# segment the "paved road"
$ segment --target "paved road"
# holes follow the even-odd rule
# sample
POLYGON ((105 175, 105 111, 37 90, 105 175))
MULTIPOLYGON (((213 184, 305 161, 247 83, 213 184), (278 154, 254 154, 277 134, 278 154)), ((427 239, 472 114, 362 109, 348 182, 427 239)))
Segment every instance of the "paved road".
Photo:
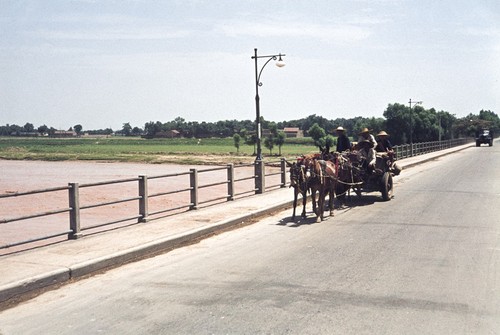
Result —
POLYGON ((352 200, 352 208, 322 223, 314 224, 312 218, 299 225, 289 223, 289 211, 279 213, 255 224, 204 240, 199 243, 70 284, 0 313, 0 334, 321 334, 500 334, 500 194, 500 146, 468 149, 410 169, 397 179, 395 199, 382 203, 378 194, 364 195, 362 200, 352 200))

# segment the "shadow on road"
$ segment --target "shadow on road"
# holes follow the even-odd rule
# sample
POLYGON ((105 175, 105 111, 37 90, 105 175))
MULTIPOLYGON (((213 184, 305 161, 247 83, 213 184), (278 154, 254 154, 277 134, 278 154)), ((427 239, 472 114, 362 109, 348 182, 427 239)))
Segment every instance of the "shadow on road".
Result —
MULTIPOLYGON (((363 193, 360 197, 356 195, 351 196, 347 196, 341 200, 336 198, 334 204, 335 211, 340 210, 345 211, 353 209, 357 207, 361 207, 371 205, 377 202, 384 202, 384 201, 379 194, 379 192, 373 192, 369 193, 363 193)), ((292 215, 280 219, 277 225, 282 226, 293 228, 297 228, 304 225, 311 225, 316 223, 316 216, 312 209, 306 211, 306 216, 304 219, 300 214, 302 205, 296 207, 298 213, 292 221, 292 215)), ((325 209, 324 217, 325 221, 333 217, 330 217, 328 211, 328 206, 325 209)))

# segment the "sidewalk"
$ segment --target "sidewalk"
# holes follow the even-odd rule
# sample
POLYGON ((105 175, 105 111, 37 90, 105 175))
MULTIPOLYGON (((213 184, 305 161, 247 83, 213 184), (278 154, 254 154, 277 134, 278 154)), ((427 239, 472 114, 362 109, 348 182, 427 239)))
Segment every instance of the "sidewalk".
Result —
MULTIPOLYGON (((119 229, 64 242, 10 255, 0 256, 0 310, 2 303, 6 305, 35 295, 45 288, 56 287, 69 281, 130 262, 174 249, 226 230, 250 223, 259 217, 291 207, 294 193, 288 188, 284 188, 217 205, 119 229)), ((403 170, 419 164, 473 146, 473 143, 398 161, 403 170)))

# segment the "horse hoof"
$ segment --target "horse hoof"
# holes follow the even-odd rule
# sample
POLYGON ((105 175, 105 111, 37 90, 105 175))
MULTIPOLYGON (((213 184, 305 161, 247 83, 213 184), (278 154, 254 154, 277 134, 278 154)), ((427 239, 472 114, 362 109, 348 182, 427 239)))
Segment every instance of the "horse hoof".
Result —
POLYGON ((334 216, 334 212, 332 211, 330 211, 330 216, 334 216))

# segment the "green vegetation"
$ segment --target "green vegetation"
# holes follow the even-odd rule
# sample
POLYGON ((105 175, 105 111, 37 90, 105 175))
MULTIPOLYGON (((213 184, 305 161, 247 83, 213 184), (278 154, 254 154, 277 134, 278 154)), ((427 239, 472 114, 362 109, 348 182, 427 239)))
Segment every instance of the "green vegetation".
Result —
MULTIPOLYGON (((313 114, 301 119, 278 122, 269 121, 261 117, 260 122, 263 135, 263 145, 268 136, 267 144, 273 148, 282 146, 280 131, 285 128, 297 128, 306 136, 313 137, 318 147, 327 147, 333 140, 328 137, 339 125, 344 128, 348 137, 357 138, 358 132, 365 127, 376 133, 383 130, 390 134, 392 143, 396 145, 409 143, 411 137, 414 142, 425 142, 472 136, 483 128, 489 128, 494 134, 500 130, 500 119, 496 113, 488 110, 482 110, 477 114, 471 113, 465 117, 459 118, 446 111, 438 111, 433 108, 427 109, 420 105, 414 105, 411 109, 406 105, 395 103, 388 105, 382 117, 376 118, 356 117, 347 119, 343 118, 330 119, 313 114), (325 132, 324 137, 321 133, 309 134, 310 130, 314 131, 321 127, 325 132)), ((178 116, 173 120, 168 122, 152 121, 145 123, 144 129, 131 126, 128 122, 123 124, 122 129, 114 131, 110 128, 95 130, 84 130, 81 124, 76 124, 67 131, 63 131, 44 125, 37 127, 28 122, 23 126, 8 124, 0 126, 0 136, 15 136, 32 137, 48 135, 52 137, 71 136, 75 134, 103 135, 144 136, 150 138, 223 138, 229 138, 238 133, 241 137, 241 141, 249 145, 254 145, 256 140, 255 121, 249 120, 229 120, 213 122, 204 122, 188 121, 178 116)))
MULTIPOLYGON (((82 125, 76 124, 67 131, 60 132, 53 128, 43 125, 36 128, 32 123, 26 123, 23 127, 13 124, 0 127, 0 144, 0 159, 65 160, 97 160, 131 162, 203 164, 250 162, 255 159, 257 141, 254 121, 248 120, 239 121, 233 120, 219 121, 215 123, 200 122, 187 122, 182 118, 178 117, 166 124, 159 121, 146 123, 143 129, 124 123, 122 130, 115 132, 111 129, 83 131, 82 125), (73 136, 82 134, 94 136, 60 138, 56 136, 73 136), (96 135, 109 135, 114 134, 123 136, 101 137, 96 135), (149 139, 138 137, 142 134, 149 139)), ((332 120, 313 114, 299 120, 284 121, 277 123, 261 119, 263 134, 261 146, 266 157, 292 157, 302 154, 332 149, 337 141, 333 134, 338 125, 346 129, 346 135, 352 139, 356 139, 359 131, 366 127, 375 134, 382 130, 390 133, 392 145, 434 141, 465 137, 472 137, 484 128, 489 128, 494 135, 500 131, 500 119, 496 113, 488 110, 482 110, 476 115, 472 113, 463 118, 457 118, 448 112, 424 108, 420 105, 414 105, 411 109, 404 104, 389 104, 384 113, 384 118, 371 118, 357 117, 349 119, 338 118, 332 120), (307 137, 299 138, 286 138, 283 128, 297 128, 307 137)))
MULTIPOLYGON (((183 138, 169 139, 145 139, 137 137, 83 138, 74 138, 62 139, 42 137, 27 138, 10 136, 12 137, 0 137, 0 159, 29 160, 48 160, 52 161, 69 160, 91 160, 131 162, 192 164, 207 164, 242 163, 254 161, 253 150, 253 145, 245 145, 240 147, 237 154, 233 138, 222 138, 188 139, 183 138)), ((318 151, 310 139, 303 138, 299 139, 287 139, 286 144, 282 148, 282 155, 286 157, 293 157, 305 153, 318 151)), ((277 158, 277 155, 264 155, 269 159, 277 158)))

